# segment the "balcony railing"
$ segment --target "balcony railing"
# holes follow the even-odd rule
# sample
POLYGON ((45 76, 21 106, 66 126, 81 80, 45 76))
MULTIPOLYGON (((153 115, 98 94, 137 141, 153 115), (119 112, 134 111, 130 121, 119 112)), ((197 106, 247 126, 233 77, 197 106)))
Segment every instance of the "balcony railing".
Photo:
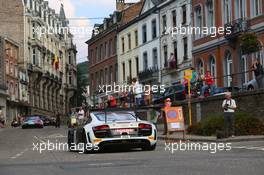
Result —
POLYGON ((152 67, 150 68, 149 68, 145 70, 140 72, 139 75, 139 79, 141 80, 150 79, 148 78, 153 78, 153 74, 159 71, 158 67, 152 67))
POLYGON ((245 18, 240 18, 238 19, 233 21, 229 23, 225 24, 225 38, 228 39, 233 39, 237 37, 237 36, 243 32, 245 32, 249 30, 249 21, 245 18), (230 30, 226 30, 229 28, 230 28, 230 30))

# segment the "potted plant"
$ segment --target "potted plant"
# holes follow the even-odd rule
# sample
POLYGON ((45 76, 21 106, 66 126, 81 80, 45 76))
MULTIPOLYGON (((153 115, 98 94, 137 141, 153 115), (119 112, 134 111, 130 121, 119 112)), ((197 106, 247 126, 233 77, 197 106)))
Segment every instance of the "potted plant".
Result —
POLYGON ((243 54, 249 54, 259 51, 261 47, 257 39, 257 37, 255 33, 244 33, 241 37, 241 49, 243 54))

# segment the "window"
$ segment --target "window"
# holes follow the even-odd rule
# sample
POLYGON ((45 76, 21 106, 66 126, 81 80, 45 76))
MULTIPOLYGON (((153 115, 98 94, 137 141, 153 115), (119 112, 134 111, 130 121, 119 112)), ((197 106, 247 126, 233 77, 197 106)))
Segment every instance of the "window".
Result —
POLYGON ((103 44, 100 45, 99 59, 101 60, 103 56, 103 44))
POLYGON ((157 32, 156 19, 155 19, 153 20, 152 21, 152 39, 155 39, 157 36, 157 32))
POLYGON ((241 66, 242 64, 241 71, 242 72, 244 72, 242 76, 242 82, 243 84, 247 82, 248 82, 248 76, 247 75, 249 74, 245 72, 248 70, 247 65, 247 58, 244 54, 244 56, 242 56, 241 61, 241 66))
POLYGON ((132 63, 130 59, 129 61, 129 78, 131 81, 132 77, 132 63))
POLYGON ((139 61, 138 57, 135 58, 136 64, 136 71, 138 77, 139 71, 139 61))
POLYGON ((69 58, 68 62, 69 60, 69 64, 72 64, 72 59, 71 54, 70 52, 68 58, 69 58))
POLYGON ((186 19, 187 19, 186 5, 183 5, 182 8, 182 24, 185 25, 187 21, 186 19))
POLYGON ((122 53, 126 52, 125 51, 125 45, 124 36, 123 38, 122 36, 121 41, 122 47, 121 45, 122 49, 122 53))
POLYGON ((232 85, 232 75, 231 77, 232 71, 232 59, 231 54, 230 52, 226 52, 225 57, 225 74, 227 77, 225 79, 225 84, 227 87, 231 87, 232 85))
POLYGON ((94 59, 93 55, 94 57, 93 53, 94 54, 92 49, 90 50, 90 54, 89 59, 90 63, 93 63, 94 62, 93 58, 94 59))
POLYGON ((231 22, 231 1, 229 0, 223 0, 224 5, 223 3, 224 13, 224 23, 226 24, 231 22))
POLYGON ((103 85, 104 83, 104 74, 102 69, 100 72, 100 84, 103 85))
POLYGON ((207 27, 213 27, 215 26, 214 19, 215 18, 214 15, 214 4, 213 2, 215 1, 211 0, 207 0, 206 5, 206 11, 207 23, 207 27))
POLYGON ((33 65, 36 65, 36 61, 37 63, 36 58, 36 49, 34 47, 32 55, 32 59, 33 65))
POLYGON ((184 39, 183 37, 184 51, 184 60, 187 60, 188 58, 188 44, 187 37, 185 37, 184 39))
POLYGON ((168 67, 168 48, 166 44, 164 47, 163 45, 164 57, 164 67, 168 67))
POLYGON ((108 69, 106 67, 105 69, 104 82, 104 84, 107 84, 108 82, 108 77, 107 79, 108 75, 108 69))
POLYGON ((105 42, 104 49, 104 57, 107 57, 108 56, 107 51, 107 42, 105 42))
POLYGON ((147 42, 147 26, 145 25, 143 25, 142 30, 142 40, 143 44, 147 42))
POLYGON ((148 56, 147 52, 144 52, 143 55, 143 70, 147 70, 148 68, 148 56))
POLYGON ((131 50, 131 34, 129 32, 128 37, 128 49, 131 50))
POLYGON ((176 40, 173 44, 174 50, 174 55, 176 63, 176 67, 178 64, 178 54, 177 43, 176 40))
POLYGON ((173 10, 172 13, 172 22, 174 29, 177 25, 176 14, 176 10, 173 10))
POLYGON ((204 65, 201 59, 200 58, 197 65, 198 69, 198 72, 202 75, 204 75, 204 65))
POLYGON ((167 17, 168 16, 164 15, 162 17, 162 23, 163 27, 162 28, 163 34, 165 34, 167 29, 167 17))
POLYGON ((237 19, 241 18, 245 18, 247 16, 246 13, 247 12, 246 5, 246 0, 235 0, 235 18, 237 19))
POLYGON ((97 46, 96 48, 95 59, 96 61, 94 62, 97 62, 99 58, 99 52, 97 46))
POLYGON ((201 6, 197 6, 195 9, 195 25, 199 30, 199 32, 196 32, 196 33, 195 37, 198 38, 200 38, 202 33, 201 31, 202 27, 202 11, 201 6))
POLYGON ((139 46, 138 45, 138 31, 136 29, 135 34, 135 47, 139 46))
POLYGON ((262 6, 263 0, 253 0, 253 4, 251 4, 251 15, 252 17, 256 17, 262 15, 263 11, 262 13, 262 6))
POLYGON ((108 56, 109 58, 112 54, 112 39, 109 40, 108 51, 108 56))
POLYGON ((157 48, 154 48, 152 52, 154 53, 152 53, 153 55, 153 66, 154 68, 158 68, 158 57, 157 48))
POLYGON ((113 68, 114 67, 110 66, 109 74, 109 78, 108 81, 109 79, 109 84, 111 84, 113 80, 113 68))
POLYGON ((69 84, 72 85, 72 72, 70 70, 69 75, 69 84))
POLYGON ((125 63, 122 63, 123 76, 123 82, 125 82, 125 74, 126 76, 125 71, 125 63))
POLYGON ((216 65, 215 58, 212 56, 210 56, 209 59, 209 66, 211 74, 213 77, 216 77, 216 65))

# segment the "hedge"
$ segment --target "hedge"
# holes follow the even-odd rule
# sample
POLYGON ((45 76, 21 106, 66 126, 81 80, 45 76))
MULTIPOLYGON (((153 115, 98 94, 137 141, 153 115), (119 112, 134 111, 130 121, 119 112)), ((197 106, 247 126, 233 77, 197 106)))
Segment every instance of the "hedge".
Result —
MULTIPOLYGON (((235 131, 235 135, 239 136, 244 135, 264 135, 264 125, 263 121, 258 118, 250 116, 246 113, 242 112, 236 112, 234 118, 235 116, 234 123, 235 131)), ((224 129, 224 121, 223 116, 224 115, 220 114, 219 115, 215 115, 209 116, 204 119, 196 124, 193 125, 186 130, 190 134, 206 136, 211 136, 216 135, 217 130, 218 131, 223 131, 224 129)))

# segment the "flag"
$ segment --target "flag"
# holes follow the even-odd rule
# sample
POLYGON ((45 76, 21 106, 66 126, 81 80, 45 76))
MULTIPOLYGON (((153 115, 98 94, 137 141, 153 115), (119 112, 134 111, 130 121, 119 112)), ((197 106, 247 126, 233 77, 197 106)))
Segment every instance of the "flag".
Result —
POLYGON ((56 55, 53 60, 53 63, 52 64, 57 71, 59 68, 59 59, 56 55))

